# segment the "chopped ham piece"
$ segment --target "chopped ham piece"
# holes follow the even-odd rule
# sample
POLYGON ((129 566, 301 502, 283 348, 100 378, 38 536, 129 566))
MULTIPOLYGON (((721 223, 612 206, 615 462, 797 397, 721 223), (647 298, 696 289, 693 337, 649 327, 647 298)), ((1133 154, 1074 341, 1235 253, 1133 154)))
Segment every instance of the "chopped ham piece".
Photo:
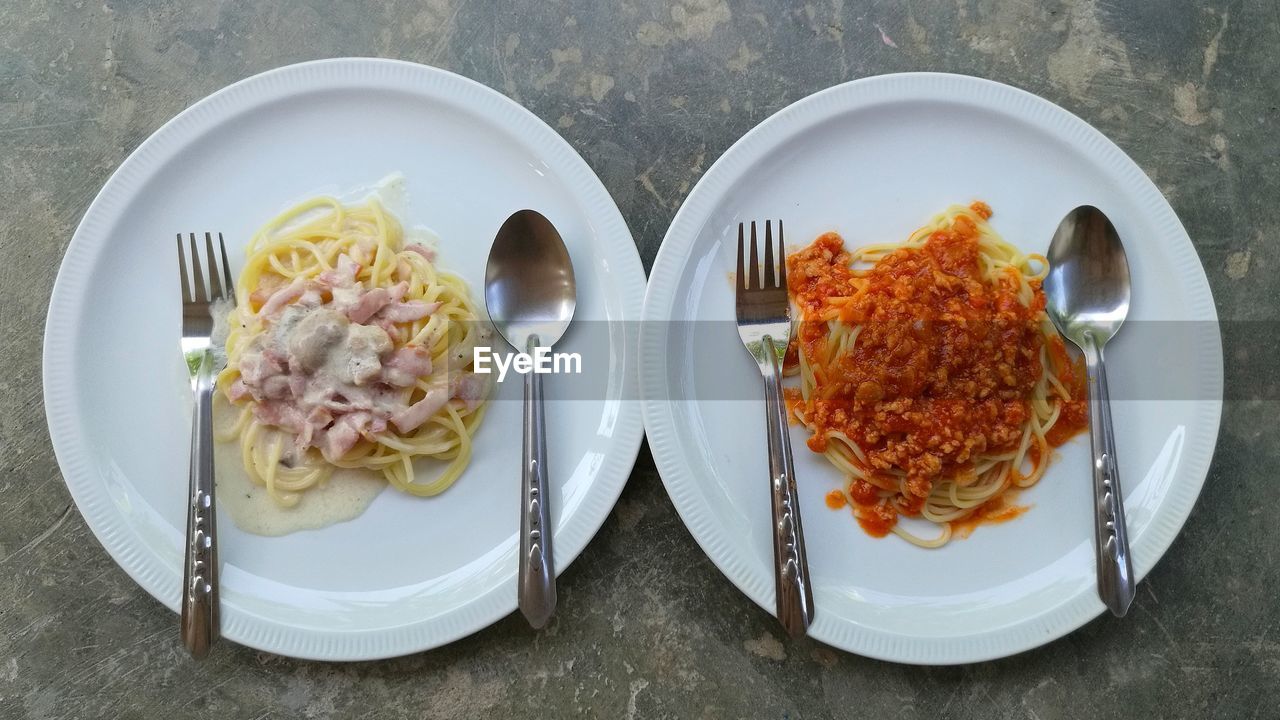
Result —
POLYGON ((357 282, 349 287, 342 287, 338 286, 331 289, 331 295, 332 299, 329 306, 333 310, 345 314, 359 303, 360 299, 364 293, 363 282, 357 282))
POLYGON ((294 398, 301 398, 305 395, 308 381, 307 376, 300 372, 296 372, 289 375, 290 391, 294 398))
POLYGON ((315 437, 327 427, 333 420, 332 416, 326 409, 317 407, 308 415, 302 430, 296 438, 296 445, 299 452, 305 451, 307 447, 311 446, 315 437))
POLYGON ((487 380, 474 373, 464 373, 452 379, 450 384, 453 397, 462 400, 468 409, 474 410, 485 398, 487 391, 487 380))
POLYGON ((260 307, 278 290, 287 284, 284 278, 272 273, 261 275, 255 290, 250 295, 250 301, 260 307))
POLYGON ((291 391, 289 377, 284 375, 275 375, 266 379, 262 384, 261 393, 263 397, 270 399, 278 399, 282 400, 291 398, 291 391))
POLYGON ((408 322, 420 319, 433 313, 440 308, 440 302, 430 303, 418 300, 409 301, 389 304, 378 313, 379 317, 394 322, 408 322))
POLYGON ((411 387, 419 378, 431 374, 432 364, 430 355, 425 348, 414 346, 407 346, 399 349, 392 353, 383 364, 383 381, 393 386, 400 387, 411 387))
POLYGON ((374 317, 373 322, 380 328, 392 339, 393 343, 398 343, 404 340, 405 333, 401 331, 393 321, 380 317, 374 317))
POLYGON ((266 317, 273 316, 291 302, 297 299, 304 293, 307 281, 301 278, 295 278, 289 285, 273 293, 260 309, 259 314, 266 317))
POLYGON ((307 307, 315 307, 323 304, 323 297, 318 289, 314 287, 308 287, 297 301, 299 305, 307 307))
POLYGON ((246 384, 259 385, 269 378, 283 373, 283 367, 273 357, 257 348, 250 347, 241 357, 239 366, 241 377, 246 384))
POLYGON ((379 287, 371 290, 360 296, 353 306, 346 311, 348 318, 355 323, 362 324, 366 322, 390 303, 392 299, 387 289, 379 287))
POLYGON ((340 254, 334 269, 324 271, 317 276, 317 281, 323 286, 332 288, 339 287, 349 287, 353 284, 361 266, 346 254, 340 254))
POLYGON ((356 425, 350 420, 354 415, 345 415, 334 422, 330 428, 324 431, 319 438, 319 447, 324 458, 330 462, 336 462, 354 447, 361 437, 356 425))
POLYGON ((305 420, 300 411, 291 403, 286 401, 272 400, 260 401, 254 407, 254 413, 261 422, 287 430, 296 434, 301 433, 305 420))
POLYGON ((378 409, 381 395, 377 394, 372 386, 360 387, 352 385, 337 386, 323 383, 312 383, 303 399, 309 406, 321 406, 336 414, 365 410, 372 411, 378 409))
POLYGON ((435 251, 432 249, 420 244, 414 243, 409 243, 404 248, 405 251, 412 252, 420 255, 428 261, 432 263, 435 259, 435 251))
POLYGON ((449 401, 449 393, 446 387, 437 385, 428 390, 424 398, 393 415, 391 421, 400 432, 406 433, 415 430, 442 408, 449 401))
POLYGON ((251 392, 245 384, 242 378, 238 378, 231 384, 229 391, 229 397, 234 402, 238 402, 246 398, 251 397, 251 392))

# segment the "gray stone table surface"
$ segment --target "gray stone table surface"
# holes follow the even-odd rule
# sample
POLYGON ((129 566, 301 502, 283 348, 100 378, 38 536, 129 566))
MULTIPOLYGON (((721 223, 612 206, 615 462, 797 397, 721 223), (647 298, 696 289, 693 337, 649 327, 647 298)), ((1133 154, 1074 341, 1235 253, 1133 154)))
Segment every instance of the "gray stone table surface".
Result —
POLYGON ((1276 519, 1275 370, 1258 356, 1280 340, 1274 321, 1280 279, 1280 6, 1273 2, 933 0, 799 4, 565 0, 262 3, 69 1, 0 4, 0 584, 0 717, 326 718, 612 717, 893 718, 1280 717, 1280 524, 1276 519), (708 562, 676 516, 646 448, 618 505, 590 546, 562 576, 560 615, 548 631, 532 633, 517 614, 443 649, 391 661, 353 664, 304 663, 223 643, 202 665, 185 658, 174 617, 113 564, 75 511, 52 455, 41 408, 40 353, 48 296, 63 251, 87 204, 124 157, 166 120, 213 90, 262 70, 307 59, 354 55, 398 57, 460 72, 515 98, 558 130, 595 169, 623 211, 647 267, 681 201, 711 162, 748 129, 794 100, 842 81, 885 72, 926 69, 978 74, 1026 88, 1082 116, 1117 142, 1157 182, 1194 238, 1223 318, 1229 401, 1206 491, 1168 555, 1141 585, 1129 618, 1102 617, 1061 640, 1014 658, 962 667, 917 669, 864 659, 806 640, 792 642, 708 562))

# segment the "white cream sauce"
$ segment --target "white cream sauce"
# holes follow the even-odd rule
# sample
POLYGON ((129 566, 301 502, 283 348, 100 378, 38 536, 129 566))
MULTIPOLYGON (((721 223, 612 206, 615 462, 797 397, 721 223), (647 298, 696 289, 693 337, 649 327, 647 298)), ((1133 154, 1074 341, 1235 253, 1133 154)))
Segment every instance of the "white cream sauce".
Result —
MULTIPOLYGON (((215 474, 217 503, 241 530, 255 535, 278 536, 302 530, 317 529, 357 518, 388 485, 377 473, 366 470, 336 469, 325 484, 303 491, 298 505, 283 508, 270 497, 265 487, 252 481, 243 467, 239 438, 226 442, 214 442, 215 474)), ((214 405, 214 428, 224 428, 236 418, 238 412, 218 393, 214 405)))

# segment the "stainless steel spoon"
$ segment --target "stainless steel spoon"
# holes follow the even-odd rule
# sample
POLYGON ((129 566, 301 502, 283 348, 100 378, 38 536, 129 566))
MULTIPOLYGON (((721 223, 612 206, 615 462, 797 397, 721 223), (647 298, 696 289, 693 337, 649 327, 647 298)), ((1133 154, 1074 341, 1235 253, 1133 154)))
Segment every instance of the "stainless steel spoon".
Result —
POLYGON ((1103 348, 1116 333, 1127 316, 1131 294, 1130 275, 1126 255, 1117 231, 1101 210, 1091 206, 1080 206, 1071 211, 1059 224, 1048 251, 1050 270, 1042 285, 1047 297, 1047 312, 1058 330, 1082 350, 1086 362, 1095 501, 1095 546, 1099 596, 1118 618, 1125 615, 1136 591, 1116 457, 1103 348))
MULTIPOLYGON (((576 305, 576 287, 571 259, 559 233, 550 221, 536 211, 525 209, 512 214, 499 229, 488 258, 485 283, 485 306, 496 329, 515 350, 534 356, 541 350, 548 351, 562 336, 571 321, 576 305)), ((522 464, 522 490, 518 596, 520 609, 534 629, 543 627, 554 613, 557 600, 550 505, 547 485, 546 444, 541 373, 527 372, 524 383, 524 422, 522 464)))

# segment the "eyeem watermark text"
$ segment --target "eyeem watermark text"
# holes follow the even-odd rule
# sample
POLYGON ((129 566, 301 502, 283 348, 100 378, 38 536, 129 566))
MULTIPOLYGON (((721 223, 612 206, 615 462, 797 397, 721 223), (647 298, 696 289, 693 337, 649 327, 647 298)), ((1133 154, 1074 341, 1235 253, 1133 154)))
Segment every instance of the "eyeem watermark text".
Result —
POLYGON ((495 353, 490 347, 476 346, 473 350, 473 363, 474 373, 489 374, 496 368, 499 382, 504 380, 509 369, 521 375, 532 373, 541 374, 581 374, 582 368, 581 356, 577 353, 553 353, 550 348, 537 347, 532 354, 523 352, 509 353, 495 353))

